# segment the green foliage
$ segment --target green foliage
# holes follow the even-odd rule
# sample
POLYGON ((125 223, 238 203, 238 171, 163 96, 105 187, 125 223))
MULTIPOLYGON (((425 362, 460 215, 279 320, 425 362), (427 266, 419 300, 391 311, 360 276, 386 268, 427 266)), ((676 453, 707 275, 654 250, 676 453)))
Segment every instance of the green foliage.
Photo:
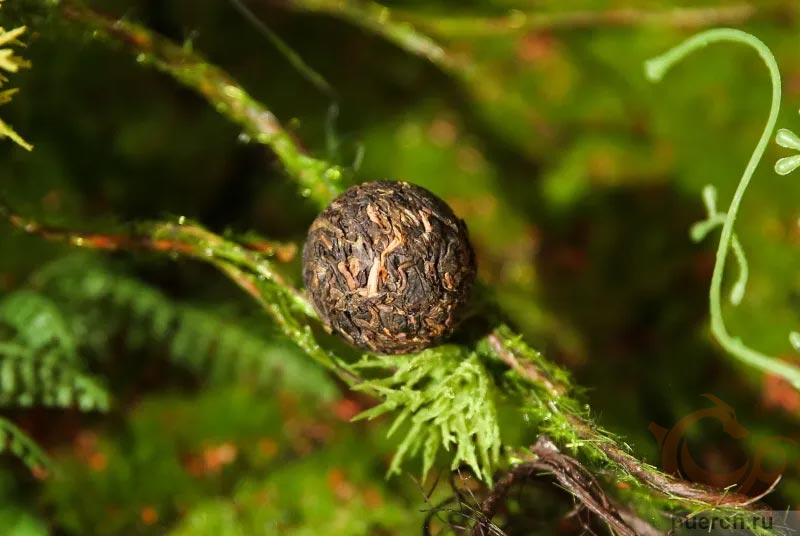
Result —
POLYGON ((321 534, 333 534, 345 536, 366 536, 385 533, 412 534, 419 530, 420 516, 409 515, 410 505, 389 496, 365 469, 363 461, 349 455, 340 446, 313 454, 286 467, 279 468, 264 478, 244 478, 229 497, 207 500, 194 507, 170 534, 177 536, 247 536, 259 533, 266 527, 277 534, 292 534, 298 536, 315 536, 321 534))
POLYGON ((15 338, 22 344, 34 351, 45 350, 53 346, 64 352, 66 360, 72 362, 76 361, 76 341, 69 331, 64 318, 54 303, 43 296, 32 291, 22 290, 6 296, 0 303, 0 323, 7 328, 13 330, 15 338))
POLYGON ((52 468, 52 463, 49 458, 35 442, 15 425, 3 417, 0 417, 0 452, 9 452, 21 460, 32 470, 36 470, 40 471, 52 468))
POLYGON ((286 392, 267 398, 248 385, 211 386, 196 393, 154 394, 127 414, 122 430, 105 429, 86 431, 85 447, 59 451, 60 478, 44 481, 44 502, 52 512, 51 519, 72 534, 199 534, 231 535, 268 533, 369 535, 391 530, 398 535, 418 530, 423 516, 414 512, 417 502, 404 499, 400 489, 416 499, 418 492, 411 482, 386 482, 381 478, 391 446, 381 441, 382 429, 338 420, 286 392), (143 519, 142 511, 154 509, 158 519, 143 519), (89 469, 90 460, 102 460, 102 464, 89 469), (360 450, 366 442, 371 447, 367 453, 360 450), (82 490, 79 501, 75 496, 76 487, 82 490))
POLYGON ((76 348, 74 336, 68 332, 64 318, 53 302, 34 292, 22 290, 5 297, 0 303, 0 327, 7 331, 7 335, 0 343, 0 404, 9 405, 31 406, 35 404, 62 407, 76 406, 83 411, 99 410, 104 412, 109 406, 109 395, 103 387, 83 370, 76 348))
MULTIPOLYGON (((264 327, 227 319, 206 309, 175 302, 145 283, 113 271, 107 265, 84 254, 60 259, 44 267, 30 278, 33 289, 19 289, 0 300, 0 404, 28 407, 36 405, 63 407, 77 406, 81 411, 108 410, 111 400, 105 388, 86 371, 90 355, 101 362, 107 358, 116 336, 124 334, 129 350, 162 348, 174 363, 216 383, 243 381, 264 387, 282 386, 309 400, 330 400, 335 395, 335 385, 321 369, 308 361, 286 341, 264 327)), ((6 448, 30 466, 45 466, 44 455, 36 445, 8 421, 2 421, 6 448)))
POLYGON ((113 336, 118 333, 124 333, 130 349, 162 347, 173 362, 211 381, 224 382, 245 380, 263 386, 279 385, 315 399, 323 400, 332 398, 335 390, 330 378, 272 330, 243 319, 229 318, 211 312, 206 308, 176 302, 151 286, 115 271, 98 260, 79 255, 62 259, 44 268, 33 277, 33 282, 70 307, 73 326, 83 341, 90 342, 95 351, 105 354, 113 336))
POLYGON ((6 505, 0 506, 0 526, 4 527, 5 533, 14 536, 46 536, 49 534, 46 523, 42 520, 38 519, 29 512, 6 505))
MULTIPOLYGON (((214 283, 194 286, 191 306, 107 264, 89 260, 64 261, 38 273, 9 309, 7 358, 19 386, 29 377, 47 385, 63 380, 56 372, 117 364, 127 349, 163 355, 207 382, 181 401, 133 384, 135 397, 96 430, 82 420, 75 440, 56 449, 69 477, 47 481, 42 501, 55 530, 76 534, 156 532, 250 534, 267 526, 298 534, 406 532, 419 527, 419 495, 395 488, 402 479, 380 480, 394 449, 389 473, 398 473, 411 456, 420 456, 426 474, 448 450, 450 466, 467 465, 485 484, 495 470, 526 461, 525 445, 542 433, 588 469, 618 502, 631 505, 646 520, 687 506, 679 488, 666 499, 638 479, 657 470, 630 456, 638 472, 607 456, 609 449, 631 450, 596 423, 594 412, 635 440, 639 454, 653 445, 644 434, 652 414, 679 415, 696 391, 735 387, 744 407, 757 406, 734 371, 706 369, 710 348, 699 333, 688 287, 705 279, 700 251, 672 247, 667 237, 697 215, 682 190, 696 191, 698 177, 727 176, 744 148, 727 130, 735 120, 748 129, 761 101, 745 92, 732 99, 714 83, 731 73, 748 89, 755 77, 725 56, 688 74, 653 106, 638 71, 639 56, 674 38, 665 27, 676 13, 628 10, 622 22, 602 10, 563 17, 509 11, 507 1, 469 8, 473 16, 438 17, 435 6, 397 10, 370 3, 296 0, 286 5, 344 18, 379 37, 368 37, 330 20, 313 20, 316 40, 303 39, 303 47, 329 59, 329 37, 361 51, 339 72, 337 63, 320 64, 343 97, 343 121, 366 145, 368 176, 410 179, 443 194, 469 223, 486 281, 512 323, 549 355, 565 359, 562 369, 505 326, 462 346, 444 346, 417 356, 367 357, 353 368, 344 366, 332 352, 335 344, 315 337, 313 309, 271 258, 184 221, 152 226, 129 242, 117 236, 60 234, 71 245, 119 250, 146 247, 211 263, 250 294, 273 317, 274 325, 220 306, 204 294, 214 283), (330 399, 336 392, 324 366, 380 402, 359 417, 392 416, 396 449, 375 440, 385 419, 355 425, 343 436, 340 424, 365 402, 356 397, 338 402, 336 416, 310 403, 316 417, 296 416, 286 392, 330 399), (221 445, 239 455, 215 475, 194 475, 193 462, 221 445), (675 209, 654 224, 638 211, 643 196, 675 209), (598 20, 635 26, 644 20, 645 29, 569 31, 569 24, 589 25, 598 20), (689 96, 707 86, 715 104, 693 114, 689 96), (566 372, 567 366, 591 387, 591 412, 566 372), (277 457, 264 461, 257 446, 266 436, 279 444, 277 457), (709 114, 708 144, 695 127, 699 114, 709 114), (424 59, 443 72, 385 45, 381 39, 424 59), (215 391, 218 383, 268 389, 215 391), (88 457, 79 445, 88 437, 99 438, 88 457), (441 45, 416 29, 439 28, 441 45), (25 319, 38 319, 42 330, 24 332, 25 319), (378 487, 379 505, 361 488, 378 487), (609 484, 621 480, 631 485, 626 493, 609 484), (343 473, 354 486, 333 486, 343 473), (711 141, 725 139, 724 155, 711 141), (500 437, 511 455, 500 457, 500 437), (71 357, 45 359, 56 351, 71 357)), ((254 227, 269 226, 282 237, 301 236, 310 214, 255 162, 253 141, 268 146, 305 195, 321 206, 345 185, 346 171, 312 156, 318 111, 278 68, 262 43, 230 38, 223 8, 210 3, 182 9, 177 2, 142 8, 142 19, 159 21, 159 29, 213 26, 203 33, 202 47, 245 79, 252 93, 194 51, 192 42, 180 47, 128 19, 100 16, 73 1, 52 9, 83 33, 129 48, 139 62, 165 72, 234 123, 228 127, 190 98, 101 50, 63 46, 67 36, 44 31, 37 63, 51 61, 30 85, 46 95, 27 111, 44 155, 12 162, 15 192, 28 183, 47 214, 79 207, 84 221, 109 212, 134 219, 167 211, 254 227), (86 110, 93 110, 119 133, 110 144, 104 124, 86 110), (95 98, 114 83, 116 100, 95 98), (284 130, 275 117, 300 117, 284 130), (275 106, 275 115, 256 100, 255 95, 275 106), (86 147, 109 147, 86 158, 86 147), (52 79, 64 89, 54 98, 52 79)), ((746 264, 736 237, 779 245, 793 235, 784 229, 762 238, 760 230, 796 217, 795 197, 765 189, 754 221, 729 234, 731 252, 746 264)), ((758 307, 797 322, 789 307, 796 270, 771 249, 772 268, 750 282, 758 307)), ((770 337, 781 323, 744 305, 743 338, 770 337)), ((681 25, 705 25, 718 11, 679 10, 681 25)), ((733 218, 708 204, 709 219, 694 230, 701 235, 733 218)), ((283 36, 304 25, 291 13, 274 19, 283 36)), ((0 276, 0 288, 13 288, 26 273, 0 276)), ((747 271, 743 270, 731 296, 739 303, 747 271)), ((56 238, 53 228, 32 225, 45 238, 56 238)), ((103 8, 123 14, 130 6, 122 2, 103 8)), ((788 37, 782 41, 793 58, 797 43, 788 37)), ((8 249, 24 266, 27 254, 8 249)), ((759 28, 770 30, 766 13, 759 28)))
POLYGON ((495 402, 496 393, 492 380, 476 353, 467 353, 463 347, 445 345, 410 356, 367 356, 354 367, 359 370, 389 370, 393 373, 385 378, 367 380, 356 386, 356 390, 379 395, 383 400, 380 404, 358 415, 355 419, 370 419, 390 412, 397 413, 388 434, 393 434, 406 422, 409 426, 398 445, 388 474, 399 473, 405 457, 423 454, 423 477, 432 467, 440 447, 451 452, 453 470, 463 463, 471 468, 478 478, 491 482, 493 471, 499 460, 500 446, 500 435, 495 402))
MULTIPOLYGON (((775 142, 782 147, 791 149, 795 151, 800 151, 800 138, 792 131, 788 129, 779 129, 775 137, 775 142)), ((787 175, 800 167, 800 155, 796 154, 791 156, 780 158, 775 164, 774 168, 776 173, 780 175, 787 175)))
MULTIPOLYGON (((57 522, 72 534, 92 533, 98 535, 155 533, 163 534, 179 513, 205 496, 225 493, 232 478, 249 474, 257 475, 280 466, 284 456, 291 452, 283 447, 280 399, 265 397, 253 389, 243 386, 209 387, 195 394, 172 393, 151 396, 128 413, 120 431, 86 429, 82 448, 66 449, 59 453, 59 478, 45 481, 43 495, 57 522), (157 523, 148 526, 141 518, 141 512, 148 507, 156 507, 158 515, 157 523), (274 446, 275 452, 265 451, 260 445, 264 441, 274 446), (74 489, 81 489, 81 500, 75 501, 74 489)), ((287 413, 285 417, 302 418, 302 414, 287 413)))
MULTIPOLYGON (((5 534, 16 536, 46 536, 51 533, 46 522, 41 518, 31 504, 26 502, 25 486, 16 471, 0 469, 0 526, 5 534)), ((35 465, 31 468, 40 471, 40 476, 44 476, 45 466, 35 465)))

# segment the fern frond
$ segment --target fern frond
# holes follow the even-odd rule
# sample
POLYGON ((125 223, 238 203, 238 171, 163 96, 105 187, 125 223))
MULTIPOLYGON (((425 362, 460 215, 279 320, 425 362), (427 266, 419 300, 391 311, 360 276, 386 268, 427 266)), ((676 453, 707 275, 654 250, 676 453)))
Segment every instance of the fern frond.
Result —
POLYGON ((49 470, 52 469, 52 463, 49 458, 38 446, 33 440, 11 422, 0 416, 0 453, 5 452, 9 452, 19 458, 33 471, 49 470))
POLYGON ((498 462, 500 451, 500 435, 496 412, 494 384, 476 353, 467 353, 462 347, 447 345, 424 351, 413 356, 367 356, 354 368, 395 370, 392 375, 381 379, 367 380, 354 389, 379 395, 384 400, 381 404, 358 415, 355 419, 370 419, 389 412, 398 412, 388 434, 394 434, 402 424, 408 422, 409 428, 398 447, 389 469, 389 474, 398 473, 405 458, 423 453, 423 477, 430 469, 441 446, 448 452, 453 446, 452 469, 466 463, 479 478, 491 483, 493 468, 498 462))
POLYGON ((11 294, 0 300, 0 327, 5 332, 6 340, 0 340, 0 405, 18 405, 26 407, 39 403, 46 406, 65 407, 75 406, 84 411, 98 410, 105 411, 109 406, 109 395, 99 383, 83 371, 74 338, 69 331, 61 313, 53 302, 32 291, 21 290, 11 294))
POLYGON ((227 381, 246 378, 265 386, 281 385, 295 392, 319 399, 330 399, 335 393, 335 385, 322 370, 310 363, 275 332, 266 332, 262 326, 248 328, 241 318, 229 320, 218 314, 175 301, 156 289, 136 279, 117 273, 105 264, 82 255, 58 260, 36 274, 32 280, 71 308, 73 321, 83 336, 94 338, 94 346, 102 353, 114 333, 125 332, 129 347, 141 348, 154 343, 163 345, 173 362, 213 381, 227 381))
POLYGON ((0 405, 15 405, 30 407, 37 403, 51 407, 69 407, 76 406, 83 411, 107 411, 110 405, 109 395, 99 383, 79 369, 64 362, 63 353, 50 351, 39 356, 23 346, 0 342, 0 405))
POLYGON ((58 307, 50 300, 33 291, 19 290, 7 296, 0 301, 0 325, 13 329, 16 339, 28 349, 38 351, 54 346, 63 350, 64 356, 71 361, 75 361, 77 357, 76 343, 58 307))

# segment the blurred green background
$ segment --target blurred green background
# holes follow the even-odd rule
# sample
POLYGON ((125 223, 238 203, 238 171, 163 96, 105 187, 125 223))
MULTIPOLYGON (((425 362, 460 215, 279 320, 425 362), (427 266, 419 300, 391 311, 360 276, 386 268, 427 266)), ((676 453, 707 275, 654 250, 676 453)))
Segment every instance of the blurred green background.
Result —
MULTIPOLYGON (((409 20, 458 59, 460 68, 446 71, 339 17, 303 9, 298 2, 252 0, 250 9, 334 86, 340 114, 333 126, 327 119, 330 105, 230 3, 222 1, 115 0, 91 3, 103 12, 129 18, 179 42, 186 42, 229 73, 271 110, 311 153, 350 166, 364 152, 357 179, 404 179, 441 195, 468 224, 478 254, 481 281, 492 288, 515 328, 547 356, 573 371, 600 423, 632 444, 637 455, 659 466, 658 444, 647 428, 653 421, 666 427, 709 403, 699 395, 711 392, 732 406, 751 435, 734 441, 712 420, 689 431, 694 456, 710 467, 738 467, 757 452, 761 440, 778 435, 797 438, 800 395, 778 381, 737 366, 713 343, 708 330, 707 297, 717 234, 698 245, 689 240, 689 226, 704 217, 700 189, 712 182, 725 208, 765 122, 769 104, 768 74, 753 51, 740 46, 713 46, 683 63, 656 86, 645 80, 641 64, 702 27, 731 25, 754 33, 774 51, 784 78, 784 106, 778 126, 800 129, 800 7, 794 0, 746 2, 543 2, 539 1, 389 2, 398 20, 409 20), (676 9, 701 7, 722 17, 719 23, 681 24, 676 9), (642 17, 616 23, 595 15, 629 9, 642 17), (589 23, 554 24, 566 13, 589 14, 589 23)), ((106 416, 69 410, 16 409, 3 412, 40 442, 64 474, 38 481, 18 460, 6 455, 0 468, 0 525, 23 534, 418 534, 443 487, 426 501, 432 482, 415 483, 416 466, 405 476, 383 479, 393 447, 384 422, 348 423, 365 403, 334 383, 284 342, 243 294, 209 267, 140 255, 74 256, 74 251, 2 228, 0 232, 0 294, 13 292, 48 265, 78 276, 118 277, 152 292, 168 307, 214 313, 254 334, 281 372, 279 383, 212 371, 220 364, 184 364, 174 358, 169 336, 159 340, 128 311, 111 321, 100 304, 75 298, 77 286, 63 291, 61 303, 88 354, 116 401, 106 416)), ((34 66, 12 78, 21 93, 0 112, 35 148, 31 154, 8 142, 0 144, 0 192, 17 208, 53 224, 98 229, 116 223, 185 214, 217 231, 256 231, 269 237, 301 242, 315 212, 263 147, 245 142, 239 131, 196 95, 74 27, 62 24, 48 9, 28 1, 6 2, 4 27, 29 24, 26 55, 34 66)), ((797 361, 786 335, 800 325, 800 182, 773 174, 772 163, 788 152, 771 143, 743 204, 737 230, 750 259, 751 277, 744 303, 725 308, 731 330, 751 346, 797 361)), ((800 458, 790 448, 787 473, 769 504, 800 509, 800 458)), ((214 360, 214 340, 193 352, 214 360)))

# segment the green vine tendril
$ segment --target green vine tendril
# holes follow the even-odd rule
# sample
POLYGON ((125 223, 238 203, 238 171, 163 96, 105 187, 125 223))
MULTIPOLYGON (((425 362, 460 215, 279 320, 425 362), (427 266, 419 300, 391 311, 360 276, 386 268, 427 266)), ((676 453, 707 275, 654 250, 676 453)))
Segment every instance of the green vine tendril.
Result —
MULTIPOLYGON (((661 55, 645 62, 645 72, 649 80, 658 83, 672 66, 696 50, 717 42, 734 42, 749 46, 756 50, 768 68, 772 84, 772 100, 767 123, 742 176, 726 213, 716 212, 716 193, 712 185, 706 186, 703 194, 709 218, 692 227, 692 238, 701 239, 712 229, 721 224, 722 228, 709 293, 709 302, 712 333, 726 351, 745 364, 784 378, 800 391, 800 369, 775 357, 769 356, 746 346, 739 338, 731 335, 726 328, 722 313, 721 298, 723 276, 728 253, 732 249, 740 267, 739 277, 731 293, 731 301, 737 305, 743 297, 748 272, 743 250, 733 230, 741 201, 776 126, 780 106, 781 92, 781 78, 776 60, 767 46, 754 36, 740 30, 723 28, 701 32, 661 55)), ((778 144, 800 150, 800 139, 788 130, 781 129, 776 140, 778 144)), ((782 175, 788 173, 800 166, 800 155, 779 160, 775 170, 782 175)), ((800 350, 800 335, 794 332, 790 336, 791 344, 800 350)))

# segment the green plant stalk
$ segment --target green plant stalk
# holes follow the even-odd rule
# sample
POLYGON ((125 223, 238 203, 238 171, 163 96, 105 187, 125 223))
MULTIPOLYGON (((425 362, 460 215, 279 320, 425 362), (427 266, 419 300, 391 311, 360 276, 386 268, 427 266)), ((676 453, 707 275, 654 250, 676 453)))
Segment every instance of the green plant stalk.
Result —
POLYGON ((400 22, 392 19, 392 12, 389 8, 371 0, 358 1, 348 0, 290 0, 286 5, 297 10, 325 14, 342 19, 382 37, 400 48, 425 59, 447 72, 455 72, 464 66, 459 65, 452 56, 448 54, 444 48, 429 37, 419 32, 409 22, 400 22))
POLYGON ((223 238, 194 223, 183 220, 176 222, 160 222, 141 225, 140 233, 157 244, 162 240, 164 248, 174 247, 194 258, 211 262, 221 261, 242 268, 253 274, 261 281, 270 283, 283 294, 291 308, 304 315, 313 318, 317 317, 316 312, 302 293, 288 284, 276 269, 272 261, 264 256, 251 251, 239 244, 223 238))
POLYGON ((792 384, 796 389, 800 390, 800 369, 776 358, 752 349, 728 332, 723 318, 721 302, 722 284, 727 259, 734 235, 734 226, 742 199, 776 126, 780 106, 781 92, 781 79, 778 66, 770 50, 762 41, 743 31, 723 28, 705 31, 692 37, 658 57, 648 60, 645 64, 646 75, 652 81, 659 81, 672 66, 696 50, 717 42, 731 42, 743 44, 755 49, 769 70, 772 86, 771 104, 767 123, 753 153, 749 160, 726 213, 716 254, 716 259, 709 294, 711 325, 712 333, 725 350, 743 363, 759 370, 780 376, 792 384))
POLYGON ((134 54, 139 63, 151 66, 169 75, 204 98, 220 113, 241 127, 245 137, 270 147, 284 167, 288 175, 298 183, 302 196, 312 199, 321 209, 343 190, 345 169, 324 160, 313 158, 303 152, 273 114, 251 96, 229 75, 186 46, 182 47, 141 26, 123 19, 117 20, 100 15, 77 2, 64 1, 60 10, 66 19, 91 32, 93 36, 122 44, 134 54))
POLYGON ((304 61, 304 59, 296 52, 267 25, 262 21, 244 4, 242 0, 229 0, 233 7, 262 35, 280 52, 298 73, 317 89, 322 94, 326 96, 335 102, 336 98, 335 92, 332 87, 325 78, 304 61))
POLYGON ((439 14, 435 16, 421 15, 407 11, 397 13, 400 19, 409 21, 426 30, 443 37, 464 39, 487 36, 506 35, 536 31, 569 30, 585 28, 651 26, 682 28, 698 28, 712 25, 742 23, 756 14, 756 7, 748 4, 725 6, 704 6, 655 10, 631 8, 618 8, 546 13, 539 11, 512 10, 505 16, 479 16, 439 14))
MULTIPOLYGON (((546 412, 542 425, 558 445, 567 449, 584 459, 605 467, 618 479, 622 479, 636 487, 640 493, 653 500, 653 492, 674 501, 673 508, 677 506, 694 509, 743 508, 755 503, 756 499, 725 490, 718 490, 677 479, 638 459, 631 453, 629 447, 593 422, 586 407, 576 399, 576 390, 568 373, 531 348, 507 326, 501 324, 478 344, 486 345, 492 357, 505 363, 527 387, 535 413, 546 412)), ((517 458, 521 460, 526 456, 517 454, 517 458)))

